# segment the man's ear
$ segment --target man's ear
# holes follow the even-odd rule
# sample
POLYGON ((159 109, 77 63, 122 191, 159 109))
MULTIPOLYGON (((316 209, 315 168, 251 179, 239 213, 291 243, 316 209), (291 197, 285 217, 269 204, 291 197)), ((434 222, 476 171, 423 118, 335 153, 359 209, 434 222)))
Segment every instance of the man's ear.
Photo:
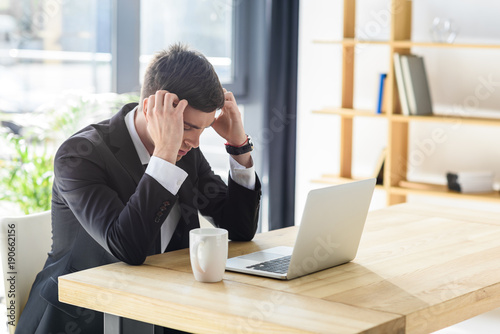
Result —
POLYGON ((148 98, 144 98, 143 102, 142 111, 144 115, 145 117, 147 113, 148 98))

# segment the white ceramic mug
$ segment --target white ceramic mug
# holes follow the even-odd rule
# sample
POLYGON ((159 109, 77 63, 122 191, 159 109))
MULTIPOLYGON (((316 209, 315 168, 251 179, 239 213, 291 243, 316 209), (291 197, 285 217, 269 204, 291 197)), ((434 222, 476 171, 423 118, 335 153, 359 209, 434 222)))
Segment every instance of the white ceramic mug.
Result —
POLYGON ((225 270, 226 262, 228 255, 228 231, 221 228, 198 228, 190 231, 190 255, 191 265, 195 279, 201 282, 217 282, 221 281, 225 270))

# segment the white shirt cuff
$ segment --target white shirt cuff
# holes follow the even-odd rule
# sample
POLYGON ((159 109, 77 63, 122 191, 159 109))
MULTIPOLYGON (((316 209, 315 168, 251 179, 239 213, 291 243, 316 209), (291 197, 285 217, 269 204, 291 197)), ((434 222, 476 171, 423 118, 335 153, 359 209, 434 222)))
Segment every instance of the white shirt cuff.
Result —
POLYGON ((155 156, 152 156, 147 167, 145 172, 156 180, 167 190, 175 196, 188 175, 185 171, 173 164, 155 156))
POLYGON ((238 184, 250 190, 255 190, 256 179, 254 166, 247 168, 238 163, 230 154, 230 175, 233 180, 238 184))

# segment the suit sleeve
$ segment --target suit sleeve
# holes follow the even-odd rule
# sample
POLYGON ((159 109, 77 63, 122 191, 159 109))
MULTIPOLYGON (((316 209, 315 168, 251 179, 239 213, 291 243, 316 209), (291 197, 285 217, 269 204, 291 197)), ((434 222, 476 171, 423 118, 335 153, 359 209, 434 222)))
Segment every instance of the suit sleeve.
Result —
POLYGON ((54 191, 60 199, 72 212, 86 231, 104 248, 118 259, 127 263, 136 265, 144 262, 149 251, 160 230, 161 225, 178 197, 170 193, 151 176, 144 174, 140 180, 136 188, 131 190, 131 195, 126 197, 121 196, 110 184, 109 169, 102 155, 107 153, 86 138, 74 137, 64 143, 59 150, 55 158, 54 167, 55 172, 54 191), (82 147, 88 148, 83 151, 82 147))
POLYGON ((199 175, 198 190, 200 199, 198 202, 198 208, 203 215, 212 217, 216 226, 227 229, 229 233, 229 239, 236 241, 248 241, 252 239, 256 232, 258 224, 261 193, 261 188, 260 181, 256 175, 255 189, 251 190, 238 184, 229 176, 228 186, 223 182, 219 176, 215 175, 207 161, 200 152, 198 167, 199 175))

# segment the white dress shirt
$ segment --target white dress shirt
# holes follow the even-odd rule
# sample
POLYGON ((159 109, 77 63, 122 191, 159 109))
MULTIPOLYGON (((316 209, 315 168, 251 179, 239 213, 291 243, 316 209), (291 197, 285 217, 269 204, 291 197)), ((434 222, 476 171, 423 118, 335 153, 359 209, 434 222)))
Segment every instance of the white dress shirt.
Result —
MULTIPOLYGON (((125 122, 129 133, 141 162, 143 165, 147 164, 146 173, 156 180, 166 189, 175 196, 188 175, 185 171, 173 164, 158 157, 150 156, 146 148, 142 142, 136 130, 134 120, 135 114, 138 109, 138 106, 125 116, 125 122)), ((247 168, 238 163, 231 155, 230 157, 230 177, 238 184, 251 190, 255 189, 256 178, 254 167, 247 168)), ((172 208, 170 213, 166 218, 161 227, 161 248, 163 252, 168 245, 175 229, 180 218, 180 210, 177 202, 172 208)))

